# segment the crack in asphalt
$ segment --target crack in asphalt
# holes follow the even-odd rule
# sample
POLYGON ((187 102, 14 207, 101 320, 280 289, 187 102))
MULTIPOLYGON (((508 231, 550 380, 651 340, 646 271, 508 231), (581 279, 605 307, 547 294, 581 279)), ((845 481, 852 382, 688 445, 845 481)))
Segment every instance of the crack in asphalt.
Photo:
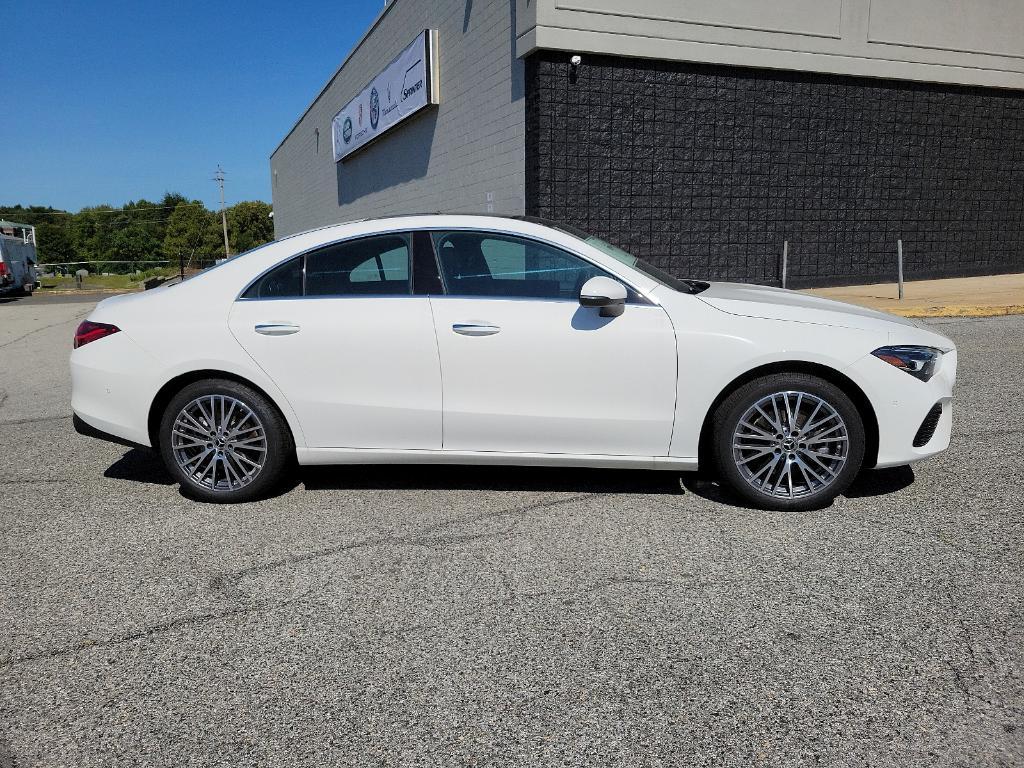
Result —
POLYGON ((471 517, 451 519, 424 527, 414 536, 402 536, 390 535, 367 538, 362 540, 286 556, 238 570, 215 575, 210 581, 210 589, 235 598, 240 596, 238 584, 246 577, 309 561, 332 556, 359 549, 392 545, 418 546, 432 548, 450 543, 461 543, 488 538, 497 538, 510 535, 520 520, 514 520, 512 525, 501 531, 470 534, 450 534, 443 536, 430 535, 455 525, 473 524, 508 516, 519 518, 535 511, 599 496, 602 494, 579 494, 568 498, 543 501, 522 507, 485 513, 471 517))
POLYGON ((37 328, 11 340, 0 344, 0 348, 7 347, 33 335, 52 328, 73 323, 77 320, 81 320, 88 316, 93 309, 91 308, 82 314, 77 314, 69 320, 63 320, 37 328))
POLYGON ((76 481, 73 479, 44 479, 40 478, 24 480, 25 479, 13 479, 0 477, 0 486, 21 485, 37 485, 56 484, 71 483, 76 481))
POLYGON ((0 421, 0 427, 5 426, 13 426, 37 423, 50 422, 71 419, 71 414, 64 415, 18 419, 14 420, 0 421))
MULTIPOLYGON (((86 650, 113 646, 150 637, 179 628, 202 624, 210 621, 269 610, 269 606, 247 606, 218 611, 179 617, 147 626, 139 630, 117 634, 98 640, 88 639, 73 644, 10 657, 0 662, 0 668, 6 668, 28 662, 52 659, 86 650)), ((271 607, 282 607, 296 601, 283 601, 271 607)))
MULTIPOLYGON (((237 586, 247 576, 364 548, 392 545, 434 548, 445 545, 510 535, 518 525, 518 519, 509 527, 500 531, 474 534, 430 535, 454 525, 470 524, 507 516, 519 518, 532 512, 588 499, 600 497, 605 494, 587 493, 561 499, 551 499, 517 508, 487 513, 471 517, 448 520, 425 527, 414 536, 380 536, 280 558, 235 571, 215 575, 209 582, 210 589, 229 599, 246 599, 237 586)), ((177 629, 200 625, 211 621, 270 611, 300 602, 308 595, 308 590, 300 596, 271 603, 237 606, 220 610, 178 617, 133 631, 114 635, 100 640, 90 639, 67 645, 9 657, 0 661, 1 669, 35 661, 44 661, 95 648, 109 647, 147 638, 177 629)))

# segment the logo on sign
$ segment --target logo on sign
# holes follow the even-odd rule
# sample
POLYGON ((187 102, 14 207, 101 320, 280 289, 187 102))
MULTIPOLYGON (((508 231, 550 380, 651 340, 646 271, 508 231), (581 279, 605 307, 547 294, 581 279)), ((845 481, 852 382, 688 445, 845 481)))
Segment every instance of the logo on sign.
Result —
POLYGON ((369 118, 372 129, 376 129, 378 124, 380 111, 379 104, 379 95, 376 88, 372 88, 370 95, 369 118))
POLYGON ((418 70, 423 60, 417 60, 413 65, 407 68, 401 92, 401 101, 404 101, 414 95, 423 88, 424 82, 422 77, 415 81, 411 82, 409 80, 410 74, 416 76, 418 70))
POLYGON ((388 83, 386 94, 387 100, 387 106, 383 110, 383 115, 386 116, 390 114, 399 107, 393 100, 390 83, 388 83))
POLYGON ((353 125, 350 117, 346 116, 343 125, 342 135, 344 143, 348 144, 351 140, 353 131, 353 125))
POLYGON ((358 120, 357 120, 359 127, 362 127, 363 121, 363 106, 360 102, 358 109, 358 120))

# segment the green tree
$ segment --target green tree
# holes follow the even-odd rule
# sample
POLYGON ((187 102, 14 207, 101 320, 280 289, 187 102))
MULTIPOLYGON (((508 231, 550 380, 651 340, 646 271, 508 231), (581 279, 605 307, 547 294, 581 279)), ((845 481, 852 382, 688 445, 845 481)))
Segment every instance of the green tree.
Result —
POLYGON ((241 253, 273 240, 273 221, 270 217, 271 206, 261 201, 245 201, 236 204, 227 210, 227 219, 230 243, 233 253, 241 253))
POLYGON ((71 231, 71 222, 68 216, 54 217, 58 221, 44 222, 37 225, 36 230, 37 252, 40 263, 72 262, 78 260, 77 253, 71 231))
POLYGON ((72 235, 79 261, 103 261, 113 259, 112 240, 116 215, 110 205, 102 205, 83 209, 73 216, 72 235))
POLYGON ((113 271, 121 272, 126 271, 131 271, 155 265, 151 264, 140 265, 140 262, 151 261, 159 255, 160 243, 155 237, 151 227, 145 222, 128 222, 116 228, 110 238, 111 253, 114 260, 131 262, 131 264, 119 264, 111 265, 113 271))
POLYGON ((222 254, 221 236, 217 218, 198 201, 190 201, 175 206, 168 220, 162 246, 164 256, 174 265, 183 258, 186 263, 206 263, 222 254))

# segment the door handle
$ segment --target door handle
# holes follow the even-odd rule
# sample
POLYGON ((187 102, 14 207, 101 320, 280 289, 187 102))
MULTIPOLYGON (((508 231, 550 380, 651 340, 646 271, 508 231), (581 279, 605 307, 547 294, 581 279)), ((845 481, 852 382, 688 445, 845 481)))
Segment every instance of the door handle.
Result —
POLYGON ((254 328, 255 332, 263 335, 272 336, 279 336, 290 335, 299 332, 301 326, 290 323, 279 322, 277 323, 266 323, 256 324, 254 328))
POLYGON ((460 323, 452 324, 452 330, 457 334, 468 336, 487 336, 499 333, 501 329, 497 326, 484 324, 460 323))

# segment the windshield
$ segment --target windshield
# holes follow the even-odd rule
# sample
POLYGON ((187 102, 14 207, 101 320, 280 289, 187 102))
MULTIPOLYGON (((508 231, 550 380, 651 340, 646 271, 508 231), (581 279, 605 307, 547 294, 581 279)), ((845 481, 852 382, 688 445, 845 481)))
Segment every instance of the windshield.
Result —
POLYGON ((527 217, 527 219, 566 233, 581 240, 590 246, 640 272, 664 286, 680 292, 696 294, 710 287, 709 283, 703 281, 688 279, 680 279, 610 243, 564 224, 527 217))

